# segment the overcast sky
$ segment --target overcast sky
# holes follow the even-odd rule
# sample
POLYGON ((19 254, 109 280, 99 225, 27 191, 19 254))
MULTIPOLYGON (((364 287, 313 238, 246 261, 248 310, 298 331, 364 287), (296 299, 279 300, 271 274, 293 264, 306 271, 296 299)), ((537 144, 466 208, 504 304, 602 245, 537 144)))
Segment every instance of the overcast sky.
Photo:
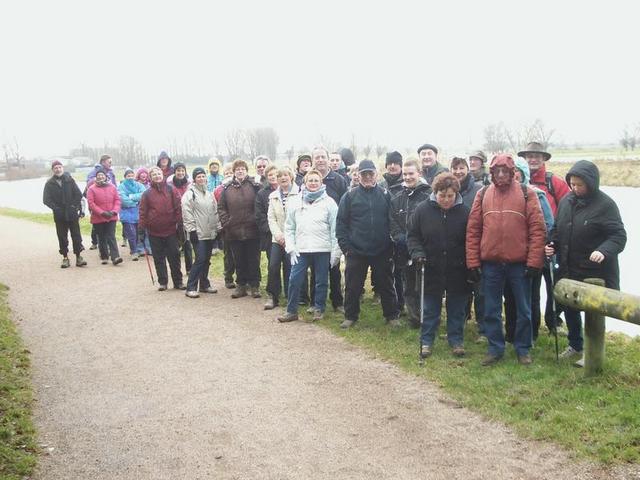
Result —
POLYGON ((3 60, 0 78, 0 143, 17 137, 25 155, 60 155, 83 142, 96 146, 125 134, 135 136, 152 152, 165 148, 170 138, 191 136, 222 141, 225 132, 233 128, 273 126, 280 136, 280 150, 314 144, 322 135, 347 144, 354 133, 358 144, 379 143, 398 150, 428 142, 463 152, 483 144, 482 128, 500 120, 512 126, 539 118, 558 131, 554 139, 569 142, 616 142, 624 125, 640 123, 638 5, 635 1, 577 2, 460 1, 422 2, 395 1, 374 3, 339 1, 173 1, 19 1, 0 3, 0 42, 3 60))

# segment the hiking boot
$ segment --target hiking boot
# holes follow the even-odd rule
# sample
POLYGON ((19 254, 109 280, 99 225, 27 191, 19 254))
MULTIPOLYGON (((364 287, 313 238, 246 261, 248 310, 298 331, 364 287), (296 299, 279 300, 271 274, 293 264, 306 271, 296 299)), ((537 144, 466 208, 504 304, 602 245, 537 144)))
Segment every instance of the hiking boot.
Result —
POLYGON ((352 327, 356 322, 355 320, 350 320, 346 319, 340 324, 340 328, 343 329, 348 329, 352 327))
POLYGON ((160 284, 158 288, 158 291, 166 291, 168 287, 167 286, 166 284, 160 284))
POLYGON ((463 357, 465 354, 466 353, 464 347, 461 345, 457 345, 452 348, 452 355, 456 357, 463 357))
POLYGON ((402 327, 402 324, 400 320, 396 318, 392 319, 387 322, 390 327, 394 329, 396 329, 402 327))
POLYGON ((126 246, 127 248, 127 243, 126 239, 123 239, 121 245, 121 247, 125 248, 126 246))
POLYGON ((251 286, 250 289, 250 294, 252 298, 261 298, 262 296, 261 294, 258 286, 251 286))
POLYGON ((102 259, 101 262, 102 265, 107 265, 109 263, 108 259, 102 259))
POLYGON ((316 308, 314 306, 310 306, 312 307, 307 308, 306 313, 310 314, 314 314, 316 312, 316 308))
POLYGON ((518 363, 521 365, 527 366, 532 364, 532 357, 528 354, 524 354, 526 355, 518 355, 518 363))
POLYGON ((475 344, 480 344, 487 343, 487 338, 486 336, 481 334, 482 335, 478 335, 478 336, 474 341, 475 344))
POLYGON ((98 248, 96 244, 91 244, 91 247, 90 245, 89 250, 96 250, 98 248))
POLYGON ((130 260, 133 261, 138 261, 139 259, 139 255, 137 254, 133 254, 130 256, 130 260))
POLYGON ((177 290, 186 290, 186 286, 182 283, 181 283, 174 285, 174 287, 173 288, 177 290))
POLYGON ((313 321, 319 321, 323 319, 323 312, 319 311, 321 310, 316 310, 313 315, 312 320, 313 321))
POLYGON ((501 360, 502 359, 502 355, 494 355, 489 353, 485 355, 485 356, 481 362, 482 367, 483 366, 490 366, 495 364, 501 360))
POLYGON ((429 345, 422 345, 421 347, 420 354, 420 358, 423 359, 430 357, 432 354, 432 347, 429 345))
POLYGON ((64 257, 61 264, 61 268, 65 269, 70 267, 70 261, 68 257, 64 257))
POLYGON ((81 255, 77 255, 76 258, 76 267, 82 267, 87 265, 87 263, 83 258, 81 255))
POLYGON ((344 306, 340 305, 341 306, 334 307, 334 312, 342 314, 346 313, 345 312, 344 306))
POLYGON ((584 368, 585 363, 585 359, 584 354, 579 360, 574 363, 574 366, 580 368, 584 368))
POLYGON ((208 287, 204 289, 200 289, 199 292, 202 293, 215 294, 219 291, 217 289, 211 286, 208 287))
POLYGON ((123 259, 120 257, 116 257, 118 258, 115 258, 112 262, 114 266, 119 264, 123 262, 123 259))
POLYGON ((582 351, 578 351, 573 348, 574 347, 568 346, 559 356, 560 359, 570 359, 574 357, 578 357, 578 356, 582 355, 582 351))
POLYGON ((189 298, 199 298, 199 293, 196 291, 186 291, 185 296, 189 298))
POLYGON ((231 294, 231 298, 235 298, 233 299, 244 297, 248 295, 247 292, 247 286, 245 285, 237 285, 234 292, 231 294))
POLYGON ((225 281, 225 288, 230 289, 234 289, 236 288, 236 284, 232 281, 225 281))
POLYGON ((264 310, 271 310, 275 308, 276 304, 276 303, 273 298, 268 298, 264 305, 264 310))
POLYGON ((277 318, 278 321, 282 323, 292 322, 293 321, 297 321, 299 318, 297 313, 293 313, 287 312, 285 314, 278 317, 277 318))

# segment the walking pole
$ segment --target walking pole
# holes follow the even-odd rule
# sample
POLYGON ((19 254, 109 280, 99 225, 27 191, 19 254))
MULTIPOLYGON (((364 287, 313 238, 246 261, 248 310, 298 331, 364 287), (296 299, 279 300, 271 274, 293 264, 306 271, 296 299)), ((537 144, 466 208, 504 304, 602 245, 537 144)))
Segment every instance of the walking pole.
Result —
POLYGON ((155 282, 150 263, 149 258, 146 247, 145 248, 145 256, 146 262, 148 267, 152 282, 152 285, 155 285, 155 282))
POLYGON ((555 340, 555 344, 556 362, 559 362, 559 355, 558 334, 557 329, 558 327, 556 309, 556 305, 553 291, 555 286, 555 280, 554 275, 555 263, 553 260, 553 255, 547 258, 549 262, 550 274, 550 278, 552 286, 551 296, 551 300, 553 320, 553 325, 555 340))
POLYGON ((419 365, 422 366, 424 365, 424 358, 422 358, 422 346, 421 339, 423 322, 424 312, 424 292, 425 270, 425 266, 423 261, 421 264, 421 280, 420 284, 421 288, 420 293, 420 328, 418 338, 419 336, 419 365))

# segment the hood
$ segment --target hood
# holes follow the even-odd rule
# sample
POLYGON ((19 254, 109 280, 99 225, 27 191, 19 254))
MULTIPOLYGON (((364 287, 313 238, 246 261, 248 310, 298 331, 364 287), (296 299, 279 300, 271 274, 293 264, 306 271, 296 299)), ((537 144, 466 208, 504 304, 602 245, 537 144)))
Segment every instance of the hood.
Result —
MULTIPOLYGON (((451 208, 452 208, 458 205, 463 204, 463 199, 462 195, 458 192, 457 194, 456 192, 456 198, 454 204, 451 208)), ((429 196, 429 201, 430 201, 437 205, 436 193, 432 192, 429 196)))
POLYGON ((565 178, 568 184, 571 176, 575 176, 581 178, 586 184, 589 189, 589 195, 599 191, 599 178, 600 176, 598 167, 592 162, 585 160, 581 160, 574 164, 570 169, 565 178))
POLYGON ((512 155, 508 154, 500 154, 493 157, 491 161, 490 168, 490 172, 492 176, 491 180, 494 185, 498 186, 495 175, 493 174, 495 169, 498 167, 506 167, 511 172, 509 184, 512 184, 513 176, 515 172, 515 163, 512 155))
POLYGON ((522 184, 527 186, 530 182, 530 172, 529 167, 527 161, 519 157, 515 159, 515 167, 521 172, 522 178, 522 184))
MULTIPOLYGON (((216 158, 212 158, 208 161, 207 168, 207 173, 209 173, 210 167, 211 165, 215 163, 216 164, 220 167, 221 166, 220 161, 216 158)), ((220 172, 217 173, 220 174, 220 172)))
POLYGON ((156 166, 160 167, 160 161, 165 158, 168 159, 168 163, 167 167, 169 167, 172 165, 172 161, 171 159, 165 151, 162 151, 159 155, 157 161, 156 166))

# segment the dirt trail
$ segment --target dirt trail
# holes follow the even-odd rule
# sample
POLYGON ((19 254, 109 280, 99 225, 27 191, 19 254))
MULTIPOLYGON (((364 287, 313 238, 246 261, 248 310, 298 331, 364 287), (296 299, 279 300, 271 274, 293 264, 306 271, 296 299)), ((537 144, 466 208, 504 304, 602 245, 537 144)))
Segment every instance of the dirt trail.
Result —
POLYGON ((302 323, 278 325, 275 312, 263 313, 261 300, 229 298, 229 290, 191 301, 178 291, 158 292, 150 285, 145 263, 127 261, 118 267, 100 265, 95 252, 86 252, 89 267, 60 270, 53 228, 1 216, 0 281, 11 287, 9 299, 25 341, 32 353, 36 420, 41 442, 54 450, 41 457, 37 479, 487 479, 629 478, 628 473, 615 475, 585 463, 576 463, 556 447, 520 439, 502 425, 490 423, 448 401, 436 387, 377 360, 318 327, 302 323))

